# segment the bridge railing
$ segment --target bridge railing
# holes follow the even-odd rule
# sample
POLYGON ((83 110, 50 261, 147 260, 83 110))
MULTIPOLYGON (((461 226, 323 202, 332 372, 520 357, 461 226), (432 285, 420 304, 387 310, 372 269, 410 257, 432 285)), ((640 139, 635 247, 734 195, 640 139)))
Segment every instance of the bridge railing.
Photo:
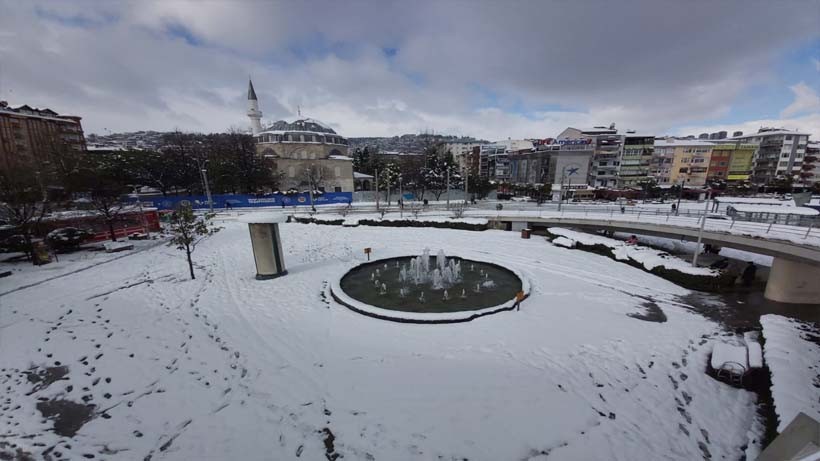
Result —
MULTIPOLYGON (((700 227, 703 216, 676 215, 671 212, 662 213, 639 211, 630 213, 611 210, 607 212, 570 209, 564 209, 560 212, 554 211, 512 211, 504 210, 497 213, 495 218, 510 217, 555 218, 582 219, 666 225, 696 229, 700 227)), ((813 226, 805 227, 771 223, 760 223, 735 220, 730 217, 718 218, 706 215, 704 226, 705 231, 744 235, 772 239, 786 240, 794 243, 820 246, 820 230, 813 226)), ((469 216, 477 216, 476 212, 470 212, 469 216)))

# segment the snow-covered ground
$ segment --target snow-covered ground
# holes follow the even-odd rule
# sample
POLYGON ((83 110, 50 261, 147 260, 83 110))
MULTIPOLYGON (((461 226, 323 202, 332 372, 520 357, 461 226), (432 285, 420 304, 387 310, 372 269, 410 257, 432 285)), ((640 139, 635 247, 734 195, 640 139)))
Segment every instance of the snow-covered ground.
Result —
POLYGON ((638 245, 629 245, 622 240, 561 228, 549 228, 549 233, 561 236, 552 243, 564 247, 573 248, 577 242, 588 245, 602 245, 612 249, 614 255, 617 260, 627 260, 631 259, 643 265, 648 271, 660 266, 678 271, 683 273, 702 276, 719 276, 719 271, 704 267, 694 267, 689 263, 679 258, 655 249, 638 245))
POLYGON ((718 325, 680 305, 676 298, 687 291, 660 278, 602 256, 552 246, 542 239, 520 239, 517 233, 286 224, 280 226, 289 276, 257 282, 246 225, 226 220, 225 229, 201 244, 194 255, 198 277, 189 281, 183 254, 161 245, 0 296, 0 385, 3 389, 0 438, 39 456, 45 451, 74 459, 87 454, 106 459, 324 459, 338 453, 346 459, 437 460, 576 459, 580 460, 693 459, 739 459, 757 431, 755 395, 713 380, 704 373, 711 346, 726 334, 718 325), (364 260, 363 247, 372 247, 375 258, 415 254, 426 246, 470 258, 503 261, 531 282, 532 292, 519 312, 504 312, 461 324, 412 326, 362 316, 333 302, 327 295, 328 284, 348 268, 364 260), (89 421, 72 437, 59 437, 37 409, 38 399, 61 399, 95 405, 89 421), (66 367, 66 376, 54 382, 37 373, 45 367, 66 367), (663 321, 646 321, 650 309, 663 310, 663 321))
POLYGON ((772 394, 778 419, 778 431, 782 431, 800 411, 820 421, 820 330, 806 323, 773 314, 769 314, 761 317, 765 341, 764 356, 772 375, 772 394))

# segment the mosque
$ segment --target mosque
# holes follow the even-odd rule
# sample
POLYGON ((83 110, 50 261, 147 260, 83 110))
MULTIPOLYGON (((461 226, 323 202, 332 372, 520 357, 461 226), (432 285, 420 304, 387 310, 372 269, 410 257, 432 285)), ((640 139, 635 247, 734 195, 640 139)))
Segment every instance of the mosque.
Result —
POLYGON ((327 192, 354 192, 354 181, 352 159, 348 154, 348 141, 327 125, 310 117, 289 122, 280 119, 264 129, 261 122, 262 114, 252 82, 249 79, 248 96, 248 115, 255 140, 257 154, 272 160, 278 177, 280 190, 296 189, 300 191, 308 190, 311 186, 315 189, 327 192))

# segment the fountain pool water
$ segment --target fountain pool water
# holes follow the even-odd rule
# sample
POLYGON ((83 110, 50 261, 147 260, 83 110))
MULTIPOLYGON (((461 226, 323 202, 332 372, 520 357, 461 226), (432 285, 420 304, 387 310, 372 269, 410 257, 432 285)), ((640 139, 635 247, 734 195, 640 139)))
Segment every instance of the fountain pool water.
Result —
POLYGON ((363 264, 354 268, 342 277, 339 286, 346 295, 362 303, 385 309, 407 312, 434 313, 445 313, 478 310, 501 305, 513 299, 522 288, 522 282, 515 273, 498 265, 484 262, 446 256, 440 249, 434 258, 426 249, 421 255, 385 259, 363 264))

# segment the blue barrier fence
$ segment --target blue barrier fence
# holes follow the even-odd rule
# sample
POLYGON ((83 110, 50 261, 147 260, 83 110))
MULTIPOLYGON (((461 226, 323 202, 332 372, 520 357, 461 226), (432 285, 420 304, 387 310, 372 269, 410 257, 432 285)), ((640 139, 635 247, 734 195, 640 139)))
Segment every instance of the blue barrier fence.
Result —
MULTIPOLYGON (((232 194, 220 194, 212 196, 214 208, 274 207, 311 206, 310 195, 305 193, 291 195, 275 194, 263 196, 232 194)), ((189 205, 196 209, 203 209, 208 208, 207 196, 202 195, 188 196, 144 197, 140 199, 144 206, 151 206, 161 210, 169 210, 174 209, 182 203, 189 205)), ((348 204, 352 202, 352 192, 331 192, 313 196, 315 205, 338 204, 348 204)))

